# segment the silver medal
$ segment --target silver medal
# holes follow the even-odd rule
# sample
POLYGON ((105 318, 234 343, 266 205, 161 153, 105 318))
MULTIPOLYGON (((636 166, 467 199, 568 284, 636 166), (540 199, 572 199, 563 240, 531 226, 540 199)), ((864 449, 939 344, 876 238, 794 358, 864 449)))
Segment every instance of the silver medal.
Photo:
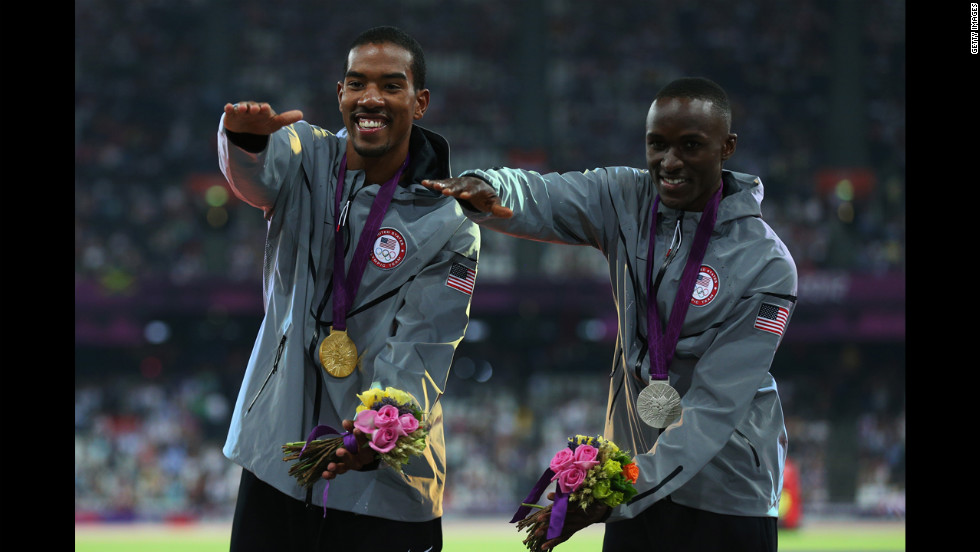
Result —
POLYGON ((642 421, 648 425, 657 428, 665 428, 680 416, 681 410, 680 398, 678 392, 665 380, 653 380, 648 386, 641 391, 637 399, 637 411, 642 421))

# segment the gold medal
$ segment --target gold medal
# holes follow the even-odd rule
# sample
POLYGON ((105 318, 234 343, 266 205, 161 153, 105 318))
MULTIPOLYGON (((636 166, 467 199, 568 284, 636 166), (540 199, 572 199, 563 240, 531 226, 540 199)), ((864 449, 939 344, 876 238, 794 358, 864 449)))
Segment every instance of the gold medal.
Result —
POLYGON ((331 329, 330 333, 322 341, 319 348, 319 358, 322 366, 327 373, 334 377, 341 378, 349 376, 355 369, 357 362, 357 347, 348 335, 346 330, 337 330, 331 329))

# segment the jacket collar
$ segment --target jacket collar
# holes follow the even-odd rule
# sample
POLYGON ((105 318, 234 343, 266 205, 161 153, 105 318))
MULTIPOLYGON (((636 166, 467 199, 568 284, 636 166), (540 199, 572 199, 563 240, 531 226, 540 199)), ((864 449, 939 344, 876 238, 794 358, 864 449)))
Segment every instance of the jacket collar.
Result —
POLYGON ((416 183, 420 189, 431 191, 421 186, 420 182, 424 179, 442 179, 451 177, 449 145, 446 139, 434 132, 413 124, 409 148, 411 158, 402 185, 409 188, 416 183))

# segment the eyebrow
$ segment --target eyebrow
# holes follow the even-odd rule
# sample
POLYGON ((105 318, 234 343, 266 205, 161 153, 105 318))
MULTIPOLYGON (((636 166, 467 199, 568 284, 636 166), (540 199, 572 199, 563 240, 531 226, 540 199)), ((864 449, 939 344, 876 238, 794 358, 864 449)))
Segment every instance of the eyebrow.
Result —
MULTIPOLYGON (((679 139, 688 139, 697 138, 702 139, 706 138, 706 134, 702 131, 687 131, 679 136, 679 139)), ((663 134, 656 132, 647 132, 646 135, 647 138, 666 138, 663 134)))
MULTIPOLYGON (((391 73, 387 73, 380 76, 383 79, 393 79, 408 80, 407 74, 400 72, 395 72, 391 73)), ((367 78, 367 75, 357 71, 349 70, 346 75, 348 77, 367 78)))

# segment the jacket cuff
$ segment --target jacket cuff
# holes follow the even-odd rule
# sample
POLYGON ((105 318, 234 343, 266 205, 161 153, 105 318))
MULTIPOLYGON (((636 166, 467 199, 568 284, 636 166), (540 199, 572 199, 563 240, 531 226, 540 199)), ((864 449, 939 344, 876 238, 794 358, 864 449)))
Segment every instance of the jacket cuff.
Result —
POLYGON ((260 135, 256 134, 235 132, 225 129, 225 132, 230 142, 236 146, 250 153, 256 154, 261 152, 266 149, 269 139, 269 135, 260 135))

